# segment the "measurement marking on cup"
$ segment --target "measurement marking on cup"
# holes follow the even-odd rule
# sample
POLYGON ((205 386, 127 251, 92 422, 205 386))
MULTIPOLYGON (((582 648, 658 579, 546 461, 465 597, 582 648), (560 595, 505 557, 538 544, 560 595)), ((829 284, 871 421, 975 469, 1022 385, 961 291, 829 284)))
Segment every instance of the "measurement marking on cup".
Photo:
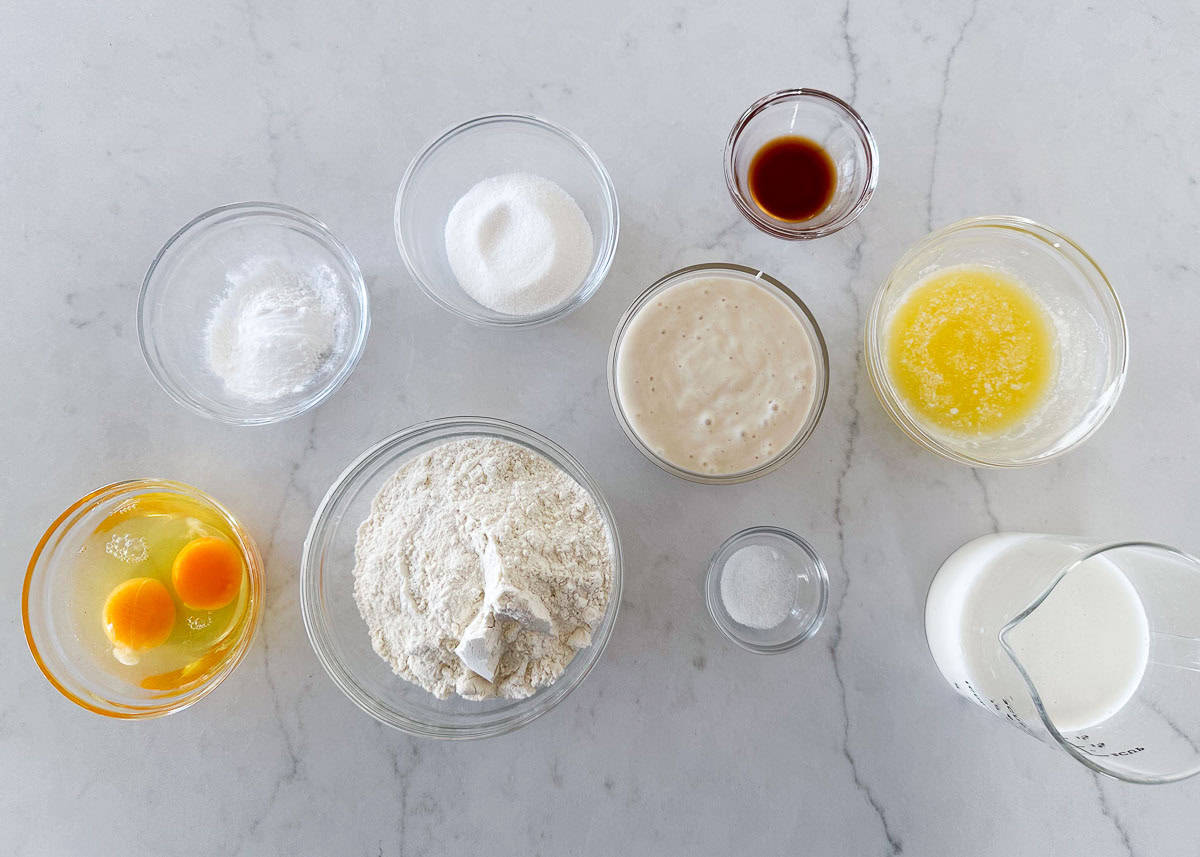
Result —
POLYGON ((1081 752, 1094 757, 1123 757, 1135 755, 1145 751, 1146 747, 1132 747, 1113 752, 1102 752, 1107 743, 1102 741, 1094 742, 1088 742, 1090 735, 1084 734, 1067 739, 1070 744, 1081 752))

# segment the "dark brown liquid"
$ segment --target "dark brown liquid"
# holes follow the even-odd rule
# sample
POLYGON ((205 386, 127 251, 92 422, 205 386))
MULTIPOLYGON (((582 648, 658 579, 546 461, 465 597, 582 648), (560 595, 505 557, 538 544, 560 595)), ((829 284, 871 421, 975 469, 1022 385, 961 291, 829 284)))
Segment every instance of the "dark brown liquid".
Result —
POLYGON ((820 145, 805 137, 790 135, 776 138, 763 145, 751 160, 748 173, 750 195, 763 211, 776 219, 795 222, 809 220, 825 209, 832 199, 837 181, 835 163, 820 145))

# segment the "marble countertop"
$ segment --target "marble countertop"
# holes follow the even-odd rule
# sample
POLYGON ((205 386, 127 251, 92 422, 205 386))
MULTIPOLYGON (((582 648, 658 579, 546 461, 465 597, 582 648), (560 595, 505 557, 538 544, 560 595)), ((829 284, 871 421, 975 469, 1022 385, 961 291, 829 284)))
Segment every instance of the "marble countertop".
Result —
POLYGON ((492 854, 1195 855, 1200 851, 1200 781, 1142 788, 1105 780, 959 699, 935 671, 920 622, 925 588, 941 560, 964 540, 998 528, 1146 537, 1197 551, 1200 273, 1200 188, 1196 164, 1199 18, 1190 2, 1149 2, 1136 11, 1085 2, 801 3, 353 3, 39 4, 19 0, 0 13, 0 191, 6 315, 0 455, 7 618, 0 641, 0 851, 8 855, 143 854, 492 854), (297 582, 300 545, 315 506, 341 467, 377 438, 414 422, 464 412, 520 421, 574 451, 612 500, 627 555, 627 585, 616 632, 599 666, 570 698, 535 724, 500 739, 458 744, 413 740, 378 725, 348 702, 322 672, 301 628, 297 582), (1046 466, 1017 472, 977 472, 925 454, 887 420, 866 380, 859 349, 865 308, 898 254, 933 227, 982 213, 1019 213, 1059 227, 1097 255, 1123 298, 1131 329, 1133 364, 1117 411, 1086 447, 1046 466), (140 724, 108 721, 70 705, 40 676, 25 647, 17 608, 24 565, 45 525, 88 488, 134 475, 166 475, 203 486, 244 516, 268 559, 266 619, 249 659, 205 702, 179 715, 140 724), (221 426, 178 408, 153 383, 139 352, 132 318, 141 277, 161 242, 197 212, 234 199, 274 199, 322 218, 358 255, 373 299, 373 331, 358 371, 324 407, 286 423, 256 430, 221 426), (700 487, 663 474, 631 448, 609 411, 603 361, 614 322, 635 294, 668 270, 710 259, 757 265, 793 286, 813 308, 829 342, 832 387, 822 422, 802 453, 773 475, 736 487, 700 487), (527 332, 484 331, 459 322, 424 298, 401 265, 390 227, 394 189, 407 162, 434 133, 471 115, 504 110, 540 113, 578 131, 608 164, 622 201, 622 233, 613 273, 589 304, 562 322, 527 332), (758 95, 794 84, 828 89, 854 102, 879 139, 882 181, 865 215, 837 236, 794 245, 757 233, 736 211, 724 189, 720 155, 730 124, 758 95), (705 559, 730 531, 766 522, 802 532, 828 560, 834 591, 820 635, 784 656, 758 658, 728 643, 707 617, 700 589, 705 559))

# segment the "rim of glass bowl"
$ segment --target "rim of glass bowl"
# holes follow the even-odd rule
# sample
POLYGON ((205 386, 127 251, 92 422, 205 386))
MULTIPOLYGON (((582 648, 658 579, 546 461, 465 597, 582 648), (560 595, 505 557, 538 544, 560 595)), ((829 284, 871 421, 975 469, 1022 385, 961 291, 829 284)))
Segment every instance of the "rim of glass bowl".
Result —
POLYGON ((340 388, 355 369, 364 350, 370 326, 369 296, 357 260, 343 242, 335 236, 325 224, 302 210, 279 203, 255 201, 241 201, 222 205, 201 213, 175 232, 159 251, 147 270, 139 296, 137 310, 137 334, 144 361, 158 384, 175 402, 202 416, 230 425, 266 425, 292 418, 320 404, 340 388), (147 317, 149 293, 154 286, 157 269, 166 254, 196 230, 207 226, 209 220, 236 211, 238 218, 251 218, 263 215, 278 216, 295 221, 313 231, 321 242, 351 273, 351 288, 361 306, 360 321, 353 335, 353 341, 338 372, 322 387, 313 391, 313 395, 278 413, 267 416, 237 416, 212 409, 191 395, 186 385, 177 382, 166 370, 158 358, 147 317))
POLYGON ((734 643, 755 654, 777 654, 791 649, 814 636, 822 626, 827 611, 830 587, 827 567, 812 545, 799 535, 782 527, 762 525, 745 528, 728 537, 711 556, 705 578, 705 599, 710 616, 717 627, 734 643), (729 552, 738 543, 746 539, 761 534, 768 534, 790 541, 809 557, 817 571, 817 584, 820 592, 819 602, 809 625, 793 637, 773 645, 757 644, 739 637, 725 619, 728 613, 720 602, 720 596, 717 583, 718 559, 729 552))
POLYGON ((582 306, 596 291, 606 278, 612 266, 619 237, 620 218, 617 193, 609 173, 596 153, 583 139, 565 127, 531 114, 501 113, 480 116, 450 127, 437 136, 414 157, 403 174, 396 195, 393 223, 398 249, 405 266, 424 294, 436 304, 453 315, 477 325, 501 328, 533 327, 560 319, 582 306), (485 125, 509 122, 529 125, 556 135, 571 144, 590 165, 600 187, 610 216, 611 226, 600 239, 602 243, 591 270, 570 299, 552 310, 542 314, 504 318, 491 318, 466 311, 444 300, 420 272, 407 246, 405 237, 398 225, 400 212, 406 201, 407 190, 421 169, 441 146, 463 133, 485 125))
POLYGON ((358 456, 334 481, 314 515, 303 547, 300 576, 302 618, 311 646, 332 682, 359 708, 382 723, 414 736, 455 740, 484 738, 504 734, 525 726, 552 709, 578 687, 602 657, 615 626, 622 593, 622 553, 615 517, 601 490, 579 462, 561 446, 528 428, 504 420, 477 416, 455 416, 416 424, 386 437, 358 456), (479 724, 451 725, 418 721, 387 706, 362 688, 328 643, 330 622, 324 610, 320 581, 322 558, 345 511, 331 521, 336 506, 351 490, 356 490, 362 477, 376 474, 381 461, 405 454, 430 441, 480 435, 496 437, 520 444, 545 457, 587 490, 603 516, 612 537, 613 565, 612 585, 605 615, 591 645, 574 656, 588 659, 580 673, 570 683, 560 680, 523 701, 527 705, 479 724))
POLYGON ((878 184, 879 154, 874 136, 862 118, 851 105, 831 93, 811 88, 790 88, 771 93, 755 101, 736 121, 727 138, 724 155, 724 170, 727 189, 739 210, 755 227, 775 237, 792 240, 805 240, 823 237, 838 231, 852 223, 867 206, 878 184), (865 154, 866 181, 858 199, 839 217, 820 227, 804 227, 802 222, 792 226, 784 226, 781 222, 765 216, 753 201, 745 198, 737 186, 736 154, 742 134, 756 116, 778 102, 801 98, 810 98, 830 103, 846 116, 851 126, 856 130, 865 154))
POLYGON ((182 482, 156 478, 139 478, 112 483, 92 491, 73 503, 52 522, 43 534, 29 560, 22 590, 22 619, 25 638, 35 662, 46 679, 65 697, 86 710, 111 718, 130 720, 155 718, 184 710, 204 698, 230 675, 249 651, 260 621, 265 597, 265 567, 254 540, 229 509, 202 490, 182 482), (247 565, 249 591, 246 624, 235 647, 217 670, 201 685, 186 693, 158 704, 134 707, 81 695, 56 676, 41 651, 54 643, 47 639, 40 648, 30 621, 30 609, 41 607, 33 590, 36 578, 47 573, 55 549, 64 536, 87 514, 102 504, 123 496, 144 493, 148 489, 162 489, 187 495, 208 505, 221 516, 237 540, 239 549, 247 565))
POLYGON ((874 297, 865 325, 865 346, 867 372, 878 399, 895 424, 921 446, 950 460, 975 467, 1004 468, 1026 467, 1054 459, 1079 447, 1103 425, 1118 401, 1126 379, 1129 355, 1127 320, 1118 296, 1103 271, 1092 257, 1076 242, 1054 229, 1031 219, 1010 215, 989 215, 963 219, 930 233, 911 247, 896 263, 874 297), (995 228, 1008 229, 1036 238, 1050 252, 1069 262, 1078 269, 1118 323, 1113 328, 1113 339, 1118 339, 1119 359, 1114 378, 1102 392, 1105 402, 1086 431, 1062 448, 1027 459, 1012 461, 989 460, 955 449, 924 428, 906 412, 889 383, 882 346, 882 316, 884 296, 896 285, 897 272, 903 269, 920 253, 952 234, 976 228, 995 228))
POLYGON ((829 381, 829 363, 827 346, 819 325, 804 301, 780 281, 758 269, 732 263, 713 262, 691 265, 669 273, 652 284, 635 299, 619 320, 610 344, 607 369, 610 404, 624 433, 643 456, 668 473, 693 482, 704 484, 735 484, 756 479, 777 469, 793 457, 815 431, 827 400, 829 381), (619 347, 630 323, 637 313, 652 297, 671 285, 706 273, 719 274, 729 272, 739 273, 772 287, 779 297, 792 304, 799 312, 813 338, 814 356, 818 363, 816 377, 819 388, 805 424, 788 446, 775 457, 752 469, 725 475, 705 474, 682 468, 658 456, 639 437, 624 412, 617 389, 616 376, 619 347))

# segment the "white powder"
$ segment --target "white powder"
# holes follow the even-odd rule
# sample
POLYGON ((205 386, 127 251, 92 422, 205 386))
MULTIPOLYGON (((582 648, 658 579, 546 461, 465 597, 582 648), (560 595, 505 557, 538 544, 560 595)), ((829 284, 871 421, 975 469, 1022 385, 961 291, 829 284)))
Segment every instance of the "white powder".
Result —
POLYGON ((720 589, 722 602, 734 622, 756 629, 769 629, 777 626, 786 619, 795 601, 797 588, 797 572, 780 551, 767 545, 749 545, 736 551, 727 559, 721 576, 720 589))
POLYGON ((376 651, 402 677, 443 699, 455 692, 469 700, 493 697, 523 698, 556 681, 580 649, 590 645, 593 632, 605 615, 612 583, 612 545, 606 523, 587 491, 549 460, 518 444, 493 438, 475 437, 447 442, 406 463, 381 487, 357 536, 354 595, 376 651))
POLYGON ((209 319, 207 337, 209 366, 230 392, 249 401, 263 403, 303 392, 331 368, 344 348, 349 316, 333 269, 320 265, 309 271, 294 271, 273 258, 254 258, 227 275, 228 287, 209 319))
POLYGON ((515 315, 541 314, 570 298, 583 282, 592 264, 593 236, 587 218, 573 198, 560 185, 542 177, 517 172, 485 179, 468 190, 451 209, 445 227, 446 250, 451 269, 464 291, 480 304, 500 313, 515 315))

